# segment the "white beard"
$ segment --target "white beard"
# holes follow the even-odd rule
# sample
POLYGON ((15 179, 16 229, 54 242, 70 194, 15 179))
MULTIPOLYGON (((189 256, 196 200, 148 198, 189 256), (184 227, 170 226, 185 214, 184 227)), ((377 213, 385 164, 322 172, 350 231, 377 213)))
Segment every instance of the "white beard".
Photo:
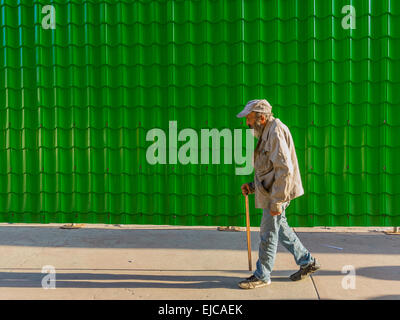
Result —
POLYGON ((253 128, 250 128, 254 130, 252 130, 253 136, 257 139, 259 139, 260 138, 262 133, 263 127, 261 124, 255 124, 253 128))

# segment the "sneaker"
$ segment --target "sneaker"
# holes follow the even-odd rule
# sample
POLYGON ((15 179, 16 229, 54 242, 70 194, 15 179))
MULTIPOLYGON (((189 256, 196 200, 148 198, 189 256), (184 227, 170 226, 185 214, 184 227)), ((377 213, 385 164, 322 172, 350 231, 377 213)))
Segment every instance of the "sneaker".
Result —
POLYGON ((239 287, 243 289, 252 289, 266 286, 270 284, 271 284, 271 280, 269 278, 268 282, 260 280, 253 275, 243 281, 239 282, 239 287))
POLYGON ((315 258, 314 261, 304 266, 300 266, 300 270, 290 276, 290 279, 293 281, 297 281, 305 279, 307 276, 315 272, 321 268, 321 266, 317 261, 315 258))

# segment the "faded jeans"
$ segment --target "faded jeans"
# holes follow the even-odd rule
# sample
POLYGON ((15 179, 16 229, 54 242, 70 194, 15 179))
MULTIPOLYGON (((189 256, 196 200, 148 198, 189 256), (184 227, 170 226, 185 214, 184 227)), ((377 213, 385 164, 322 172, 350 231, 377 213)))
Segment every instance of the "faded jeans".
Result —
POLYGON ((282 207, 283 211, 282 214, 275 216, 271 216, 270 209, 263 209, 263 215, 260 227, 260 233, 259 258, 256 265, 256 270, 254 274, 259 280, 266 281, 270 280, 270 275, 272 271, 277 251, 278 244, 278 240, 289 252, 293 254, 296 264, 300 266, 310 263, 313 259, 310 253, 303 245, 295 233, 289 226, 286 219, 285 210, 291 202, 289 201, 284 203, 282 207))

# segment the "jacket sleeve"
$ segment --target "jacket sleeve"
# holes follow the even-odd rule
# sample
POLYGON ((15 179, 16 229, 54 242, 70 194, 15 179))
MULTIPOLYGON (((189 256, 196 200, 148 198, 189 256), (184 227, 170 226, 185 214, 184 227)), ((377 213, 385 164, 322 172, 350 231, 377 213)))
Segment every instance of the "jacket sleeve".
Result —
POLYGON ((293 165, 291 160, 291 156, 289 148, 283 131, 279 129, 273 133, 271 137, 270 154, 270 159, 273 164, 275 174, 274 175, 274 182, 271 189, 271 211, 282 212, 282 204, 285 202, 290 200, 289 196, 290 194, 290 184, 294 170, 293 165))

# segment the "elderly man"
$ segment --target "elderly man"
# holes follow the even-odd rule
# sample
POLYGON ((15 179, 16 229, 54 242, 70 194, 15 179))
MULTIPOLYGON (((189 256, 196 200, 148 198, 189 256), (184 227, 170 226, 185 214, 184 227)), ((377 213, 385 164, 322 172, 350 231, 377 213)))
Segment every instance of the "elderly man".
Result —
POLYGON ((254 162, 255 176, 253 182, 243 184, 241 188, 243 195, 255 193, 255 202, 256 208, 263 208, 263 215, 260 227, 260 234, 259 257, 256 270, 253 275, 239 283, 239 287, 245 289, 251 289, 265 286, 271 283, 270 275, 272 271, 277 250, 278 239, 285 248, 293 254, 296 264, 300 266, 300 270, 290 276, 290 280, 297 281, 303 279, 320 268, 320 264, 311 255, 288 224, 285 214, 285 210, 288 206, 291 200, 304 194, 293 140, 289 128, 277 118, 273 117, 272 108, 266 99, 249 101, 243 110, 236 116, 240 118, 246 117, 246 124, 254 130, 254 134, 258 141, 254 154, 254 162))

